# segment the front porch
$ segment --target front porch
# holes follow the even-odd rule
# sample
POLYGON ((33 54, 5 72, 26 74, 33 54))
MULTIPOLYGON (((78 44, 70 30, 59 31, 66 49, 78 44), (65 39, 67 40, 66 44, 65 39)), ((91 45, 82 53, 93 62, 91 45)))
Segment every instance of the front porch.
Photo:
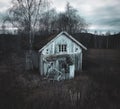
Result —
POLYGON ((56 80, 58 81, 66 79, 74 78, 74 75, 75 69, 73 60, 71 56, 67 54, 61 54, 63 55, 59 54, 61 55, 54 55, 44 56, 43 60, 43 64, 44 76, 47 76, 45 77, 51 80, 56 80))

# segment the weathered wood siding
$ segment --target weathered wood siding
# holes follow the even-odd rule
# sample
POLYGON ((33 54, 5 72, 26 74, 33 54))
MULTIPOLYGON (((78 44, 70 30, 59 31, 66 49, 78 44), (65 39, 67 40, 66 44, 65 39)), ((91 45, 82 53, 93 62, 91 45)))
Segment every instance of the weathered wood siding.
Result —
POLYGON ((66 44, 67 46, 67 52, 65 53, 69 54, 80 53, 82 52, 82 49, 79 47, 81 46, 79 46, 74 42, 66 36, 64 35, 62 35, 50 43, 46 45, 45 49, 43 49, 42 54, 47 55, 60 54, 59 49, 59 45, 62 44, 66 44))
MULTIPOLYGON (((41 74, 41 75, 45 75, 47 71, 47 67, 48 67, 47 63, 45 63, 44 57, 53 55, 53 56, 57 55, 68 54, 72 59, 74 65, 75 71, 79 71, 82 70, 82 50, 80 46, 78 45, 73 41, 63 34, 62 35, 51 42, 50 41, 40 53, 39 56, 40 57, 39 60, 39 66, 41 74), (65 52, 59 52, 59 46, 60 44, 64 44, 67 45, 67 51, 65 52)), ((57 66, 57 60, 56 62, 55 68, 56 66, 56 68, 60 66, 57 66)))

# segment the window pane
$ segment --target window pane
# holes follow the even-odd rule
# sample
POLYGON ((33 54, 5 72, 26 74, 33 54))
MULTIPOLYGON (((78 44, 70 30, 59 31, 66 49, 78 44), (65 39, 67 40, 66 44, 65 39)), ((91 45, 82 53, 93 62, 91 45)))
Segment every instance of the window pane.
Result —
POLYGON ((61 44, 63 45, 59 45, 59 52, 66 52, 67 50, 67 45, 65 44, 61 44))

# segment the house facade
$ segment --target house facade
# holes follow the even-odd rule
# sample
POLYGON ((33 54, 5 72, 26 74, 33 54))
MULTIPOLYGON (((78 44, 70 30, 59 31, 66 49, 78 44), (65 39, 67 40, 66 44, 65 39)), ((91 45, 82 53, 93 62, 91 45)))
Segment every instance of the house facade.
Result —
POLYGON ((55 80, 69 79, 74 78, 75 74, 75 72, 78 72, 82 70, 82 49, 87 50, 87 48, 79 42, 76 40, 70 35, 66 32, 64 31, 60 33, 53 38, 45 45, 39 50, 39 68, 40 74, 47 77, 48 78, 55 80))

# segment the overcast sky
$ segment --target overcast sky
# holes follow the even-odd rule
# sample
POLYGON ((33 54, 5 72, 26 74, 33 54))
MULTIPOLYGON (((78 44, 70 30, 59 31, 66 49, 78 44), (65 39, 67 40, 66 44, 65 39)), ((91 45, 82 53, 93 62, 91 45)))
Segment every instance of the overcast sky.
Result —
MULTIPOLYGON (((52 6, 58 10, 59 11, 64 11, 66 3, 68 2, 75 8, 79 11, 80 16, 82 16, 90 25, 89 29, 93 30, 97 30, 102 32, 110 30, 111 31, 116 32, 120 32, 120 0, 51 0, 52 2, 52 6)), ((7 8, 8 9, 10 6, 10 1, 12 0, 0 0, 0 17, 1 19, 4 14, 7 8)))

